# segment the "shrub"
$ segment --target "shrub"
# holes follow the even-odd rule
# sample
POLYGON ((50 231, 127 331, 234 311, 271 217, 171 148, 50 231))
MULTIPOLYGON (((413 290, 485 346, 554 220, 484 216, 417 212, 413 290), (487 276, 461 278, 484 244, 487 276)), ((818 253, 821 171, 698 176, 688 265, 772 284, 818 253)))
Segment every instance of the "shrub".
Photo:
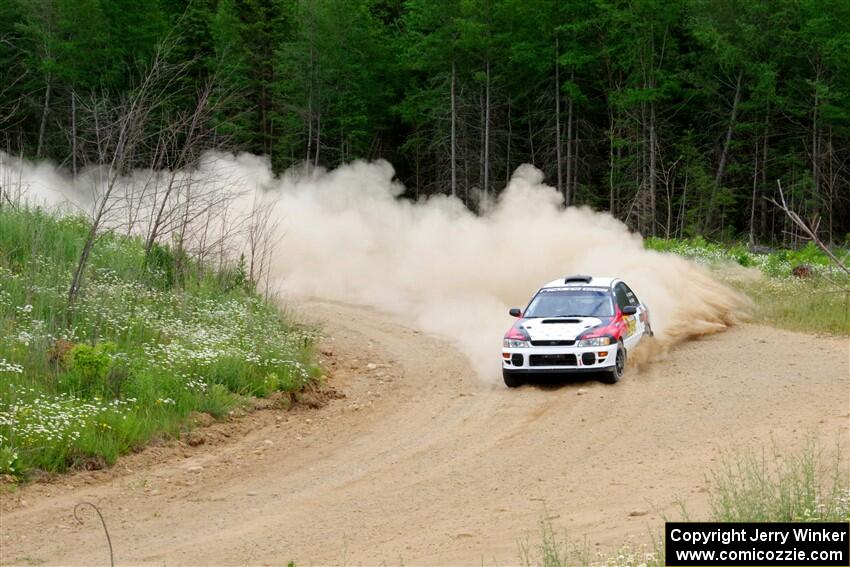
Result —
POLYGON ((178 434, 195 410, 220 418, 245 401, 245 396, 266 396, 279 389, 297 389, 318 376, 311 362, 315 330, 294 327, 275 306, 259 297, 247 283, 244 263, 222 273, 206 270, 187 256, 157 244, 146 262, 140 239, 107 233, 95 243, 84 280, 86 287, 72 310, 68 310, 65 293, 88 226, 82 218, 52 216, 44 211, 0 209, 0 465, 6 470, 22 471, 37 468, 58 472, 70 466, 106 466, 122 453, 143 445, 153 437, 178 434))
POLYGON ((0 474, 5 474, 14 477, 19 477, 23 474, 24 470, 18 454, 18 450, 10 446, 0 446, 0 474))
POLYGON ((107 342, 94 345, 78 344, 73 347, 68 354, 70 361, 70 367, 68 373, 70 381, 76 391, 88 396, 99 394, 114 394, 107 379, 109 375, 112 361, 111 354, 115 352, 115 343, 107 342))

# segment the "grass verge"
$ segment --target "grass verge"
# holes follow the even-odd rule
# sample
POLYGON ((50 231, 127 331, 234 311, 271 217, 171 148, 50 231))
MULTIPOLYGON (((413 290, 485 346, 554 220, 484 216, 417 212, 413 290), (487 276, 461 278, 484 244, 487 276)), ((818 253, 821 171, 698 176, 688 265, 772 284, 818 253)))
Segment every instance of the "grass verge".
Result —
POLYGON ((91 255, 83 296, 71 309, 65 295, 88 228, 83 219, 57 216, 38 210, 0 208, 0 474, 23 478, 30 470, 63 471, 72 467, 97 467, 113 463, 120 454, 138 449, 155 436, 174 435, 187 426, 193 412, 206 412, 220 419, 250 397, 299 389, 320 375, 311 362, 315 332, 289 322, 274 305, 257 295, 239 266, 212 271, 161 246, 145 263, 143 245, 137 238, 108 234, 99 239, 91 255))
MULTIPOLYGON (((706 521, 731 522, 850 522, 850 481, 846 458, 842 458, 841 447, 831 456, 818 449, 816 443, 809 443, 801 452, 785 456, 775 450, 769 455, 741 455, 729 458, 716 470, 709 475, 709 491, 710 513, 706 521)), ((634 567, 664 567, 664 545, 662 536, 649 534, 652 543, 645 545, 625 545, 614 554, 593 554, 587 546, 574 543, 564 534, 558 534, 547 519, 541 523, 540 538, 536 544, 520 543, 520 562, 526 566, 557 567, 579 566, 634 567)), ((690 522, 704 519, 685 518, 690 522)))
MULTIPOLYGON (((755 307, 753 315, 755 321, 774 325, 796 331, 850 335, 850 280, 845 273, 833 265, 827 256, 812 243, 795 250, 778 250, 762 253, 753 252, 741 244, 729 246, 708 242, 700 238, 688 240, 667 240, 656 238, 646 238, 645 246, 653 250, 681 255, 709 267, 718 278, 747 295, 753 300, 755 307), (794 268, 804 266, 805 277, 793 276, 794 268), (730 265, 740 266, 749 270, 730 269, 730 265)), ((833 252, 840 258, 850 258, 849 249, 836 247, 833 252)))

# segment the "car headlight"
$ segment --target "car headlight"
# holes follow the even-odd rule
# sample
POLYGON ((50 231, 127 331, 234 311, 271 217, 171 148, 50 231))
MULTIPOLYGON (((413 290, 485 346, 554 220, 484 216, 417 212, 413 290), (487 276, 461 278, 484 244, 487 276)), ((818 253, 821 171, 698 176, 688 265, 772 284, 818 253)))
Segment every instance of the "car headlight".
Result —
POLYGON ((610 345, 612 341, 610 337, 604 336, 606 337, 598 337, 578 340, 575 344, 576 347, 593 347, 606 346, 610 345))
POLYGON ((526 348, 530 347, 530 343, 527 341, 512 339, 503 339, 503 348, 526 348))

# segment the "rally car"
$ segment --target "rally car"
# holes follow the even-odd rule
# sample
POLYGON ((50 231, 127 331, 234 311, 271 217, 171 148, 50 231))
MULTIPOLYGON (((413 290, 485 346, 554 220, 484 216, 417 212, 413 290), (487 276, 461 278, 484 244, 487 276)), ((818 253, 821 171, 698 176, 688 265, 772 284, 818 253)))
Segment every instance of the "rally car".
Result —
POLYGON ((644 337, 652 335, 648 309, 625 283, 620 279, 575 275, 552 281, 537 292, 524 311, 517 308, 510 309, 509 314, 519 320, 504 335, 502 355, 503 377, 507 387, 516 387, 522 384, 525 378, 538 373, 598 372, 606 383, 616 383, 623 376, 627 355, 644 337))

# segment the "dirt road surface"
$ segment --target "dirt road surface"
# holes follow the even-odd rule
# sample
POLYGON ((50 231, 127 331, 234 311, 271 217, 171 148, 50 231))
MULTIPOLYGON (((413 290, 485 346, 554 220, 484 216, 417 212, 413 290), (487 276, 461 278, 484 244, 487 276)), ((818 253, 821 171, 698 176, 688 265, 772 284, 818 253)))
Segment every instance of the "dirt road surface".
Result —
POLYGON ((666 359, 629 374, 615 387, 589 381, 509 390, 482 383, 451 343, 415 331, 398 319, 366 308, 317 301, 298 304, 299 315, 323 323, 327 336, 321 349, 334 369, 333 385, 347 395, 318 410, 261 412, 227 440, 149 458, 154 449, 126 458, 102 477, 85 473, 24 487, 1 497, 0 564, 109 564, 103 532, 90 513, 82 526, 74 522, 72 511, 78 501, 96 502, 108 522, 117 564, 188 565, 300 564, 506 565, 518 562, 518 541, 538 542, 540 521, 547 515, 555 528, 599 551, 612 551, 625 541, 645 542, 662 528, 661 514, 677 516, 677 500, 685 501, 693 518, 707 511, 706 475, 730 451, 762 450, 773 445, 791 451, 813 435, 827 446, 847 441, 850 419, 848 341, 745 325, 676 347, 666 359))

